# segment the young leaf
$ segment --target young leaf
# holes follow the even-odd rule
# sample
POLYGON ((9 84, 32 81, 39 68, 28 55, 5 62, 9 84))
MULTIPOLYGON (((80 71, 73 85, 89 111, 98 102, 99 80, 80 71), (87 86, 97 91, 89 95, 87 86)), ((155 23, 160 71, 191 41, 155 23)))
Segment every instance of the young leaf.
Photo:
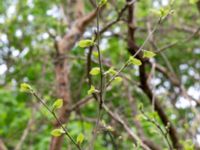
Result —
POLYGON ((20 84, 20 91, 23 92, 31 92, 32 88, 29 84, 25 83, 21 83, 23 84, 20 84))
POLYGON ((143 103, 139 103, 138 108, 139 110, 143 110, 144 106, 143 107, 143 103))
POLYGON ((117 84, 122 82, 122 78, 120 77, 114 77, 116 78, 112 81, 117 84))
POLYGON ((63 129, 55 129, 51 131, 51 135, 56 137, 60 136, 65 133, 63 129))
POLYGON ((117 72, 111 67, 111 68, 103 74, 107 75, 108 74, 115 75, 117 72))
POLYGON ((195 4, 199 1, 197 0, 189 0, 189 3, 191 4, 195 4))
POLYGON ((97 51, 93 51, 93 55, 96 59, 97 57, 98 59, 99 55, 97 51))
POLYGON ((107 127, 106 125, 106 129, 111 132, 114 132, 114 128, 112 126, 108 125, 107 127))
POLYGON ((145 120, 146 119, 144 115, 143 114, 139 114, 135 116, 135 119, 139 121, 145 120))
POLYGON ((98 5, 100 6, 98 7, 101 7, 107 3, 107 0, 101 0, 98 5))
POLYGON ((171 12, 169 7, 164 7, 166 8, 163 7, 158 10, 159 9, 151 9, 151 12, 158 16, 162 18, 165 18, 168 14, 172 14, 173 11, 171 12))
POLYGON ((93 85, 91 85, 90 89, 88 91, 88 95, 92 95, 91 94, 97 91, 93 85))
POLYGON ((132 64, 139 66, 143 63, 138 59, 137 59, 132 56, 129 57, 129 62, 132 64))
POLYGON ((77 137, 76 142, 77 140, 77 144, 80 144, 78 145, 82 144, 83 140, 84 142, 84 136, 81 132, 77 137))
POLYGON ((157 16, 161 16, 161 14, 160 10, 154 9, 150 9, 151 12, 157 16))
POLYGON ((90 75, 98 75, 100 72, 100 68, 99 67, 95 67, 91 69, 93 70, 90 71, 90 75))
POLYGON ((63 100, 61 99, 57 99, 53 104, 53 108, 54 110, 57 109, 61 108, 63 105, 63 100))
POLYGON ((90 47, 90 46, 94 45, 94 41, 92 40, 86 39, 88 40, 81 40, 78 45, 82 48, 90 47))
POLYGON ((146 58, 151 58, 155 56, 156 54, 154 52, 145 50, 143 52, 143 57, 146 58))

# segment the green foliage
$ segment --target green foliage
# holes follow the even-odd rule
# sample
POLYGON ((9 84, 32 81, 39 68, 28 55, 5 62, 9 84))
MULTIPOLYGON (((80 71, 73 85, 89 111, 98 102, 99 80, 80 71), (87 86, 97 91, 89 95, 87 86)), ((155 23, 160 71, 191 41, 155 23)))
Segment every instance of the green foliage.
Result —
POLYGON ((23 92, 31 92, 33 90, 31 86, 30 85, 26 83, 22 83, 20 86, 20 91, 23 92))
POLYGON ((181 141, 181 142, 183 145, 184 150, 195 150, 195 148, 193 142, 191 140, 187 140, 185 141, 181 141))
POLYGON ((146 58, 151 58, 157 55, 155 53, 151 51, 143 50, 143 57, 146 58))
POLYGON ((98 89, 97 91, 93 85, 91 85, 91 86, 87 93, 89 94, 87 95, 91 95, 93 93, 98 92, 98 89))
POLYGON ((63 99, 57 99, 53 104, 53 110, 55 110, 61 108, 63 105, 63 99))
POLYGON ((112 66, 111 68, 104 73, 105 75, 109 74, 110 75, 115 75, 117 73, 112 66))
MULTIPOLYGON (((45 97, 47 105, 56 110, 62 107, 62 102, 54 102, 52 107, 53 100, 57 98, 57 92, 55 66, 57 62, 57 52, 54 48, 62 43, 55 45, 54 40, 58 41, 68 33, 72 32, 70 28, 76 24, 75 19, 77 19, 74 6, 63 0, 47 1, 37 0, 33 1, 21 0, 16 1, 8 0, 4 0, 0 6, 0 50, 0 95, 1 99, 0 108, 0 135, 1 139, 9 149, 14 149, 19 142, 30 119, 34 119, 21 150, 34 149, 47 149, 51 141, 50 133, 54 131, 54 135, 60 136, 65 133, 60 129, 56 129, 52 131, 52 124, 53 120, 52 116, 47 113, 46 109, 38 107, 38 101, 28 93, 36 89, 42 97, 45 97), (3 72, 4 64, 7 69, 3 72), (67 14, 66 19, 63 14, 67 14)), ((197 34, 193 36, 196 29, 198 29, 200 21, 199 14, 197 7, 197 0, 190 0, 184 1, 180 0, 170 1, 166 4, 162 1, 141 0, 136 2, 134 16, 135 41, 137 45, 141 46, 148 35, 149 29, 153 29, 159 18, 160 17, 165 18, 157 28, 152 37, 157 48, 153 47, 150 40, 145 44, 144 49, 152 49, 156 51, 173 43, 178 42, 173 46, 169 47, 156 55, 151 51, 143 51, 143 57, 148 58, 154 57, 156 63, 176 73, 187 93, 199 88, 198 84, 199 80, 198 76, 199 70, 199 38, 197 34), (168 62, 163 58, 163 54, 167 58, 168 62), (185 38, 190 40, 185 42, 185 38), (152 9, 152 13, 148 12, 152 9), (173 12, 173 16, 169 15, 173 12), (154 14, 159 17, 154 17, 154 14)), ((127 18, 127 11, 125 11, 120 21, 109 28, 107 32, 101 34, 100 40, 101 54, 103 62, 104 80, 105 83, 118 72, 121 67, 128 61, 129 66, 116 77, 113 82, 108 88, 104 89, 106 92, 104 96, 105 104, 109 106, 110 110, 119 114, 136 134, 138 130, 134 124, 133 119, 139 120, 143 129, 145 136, 163 149, 167 149, 163 138, 152 123, 149 123, 144 115, 140 113, 134 116, 128 96, 134 97, 135 106, 142 101, 142 106, 137 110, 143 110, 148 117, 155 120, 164 130, 169 128, 162 125, 157 113, 152 112, 152 105, 147 97, 141 89, 138 66, 142 64, 141 60, 131 57, 127 49, 127 42, 128 27, 126 22, 127 18)), ((93 93, 99 94, 99 91, 92 85, 88 91, 88 82, 86 70, 88 49, 82 49, 94 46, 91 63, 92 70, 89 75, 95 75, 92 78, 92 84, 99 88, 100 78, 100 68, 94 66, 98 66, 98 59, 99 55, 94 45, 96 44, 91 37, 94 36, 96 25, 95 19, 84 30, 83 36, 81 35, 73 37, 76 41, 78 46, 75 45, 64 54, 70 69, 69 76, 69 82, 71 100, 70 106, 79 102, 93 93), (78 42, 80 38, 88 38, 88 39, 78 42)), ((181 143, 186 150, 194 150, 196 137, 192 137, 189 133, 190 128, 195 122, 196 115, 192 109, 199 108, 197 104, 192 107, 187 106, 184 108, 176 106, 182 93, 176 92, 177 88, 173 86, 172 82, 160 72, 155 71, 153 83, 149 82, 150 88, 154 86, 156 95, 166 114, 177 129, 182 140, 181 143)), ((103 110, 102 119, 107 123, 98 132, 94 145, 94 150, 112 150, 116 148, 111 139, 112 136, 118 149, 141 149, 140 143, 134 145, 122 127, 112 120, 110 116, 103 110), (114 135, 112 132, 114 128, 114 135)), ((95 120, 98 115, 98 102, 92 100, 85 104, 76 112, 71 112, 67 127, 74 140, 81 132, 86 140, 80 142, 82 149, 86 149, 90 142, 95 120)), ((108 6, 100 11, 100 30, 117 18, 120 11, 126 5, 125 0, 108 1, 104 0, 97 0, 98 7, 108 6)), ((83 0, 85 15, 91 12, 96 8, 87 0, 83 0)), ((145 62, 146 75, 151 82, 151 65, 145 62)), ((66 139, 61 149, 77 149, 66 139)), ((192 129, 195 130, 197 125, 194 125, 192 129)), ((192 97, 196 94, 190 93, 192 97)))
POLYGON ((66 132, 62 129, 55 129, 51 131, 51 135, 57 137, 58 137, 65 133, 66 132))
POLYGON ((94 41, 92 40, 82 40, 79 42, 79 46, 82 48, 90 47, 90 46, 94 45, 94 41))
POLYGON ((91 69, 90 74, 90 75, 94 76, 99 75, 100 71, 100 68, 99 67, 95 67, 91 69))
POLYGON ((189 1, 190 4, 194 4, 198 2, 200 0, 189 0, 189 1))
POLYGON ((143 64, 142 63, 139 59, 135 58, 132 56, 130 56, 128 62, 131 64, 139 66, 143 64))
POLYGON ((84 136, 81 132, 77 137, 76 141, 80 146, 83 142, 85 137, 84 136))
POLYGON ((120 77, 115 77, 113 81, 113 83, 117 84, 122 82, 122 78, 120 77))
POLYGON ((97 5, 100 7, 101 7, 107 3, 107 0, 100 0, 99 4, 97 5))

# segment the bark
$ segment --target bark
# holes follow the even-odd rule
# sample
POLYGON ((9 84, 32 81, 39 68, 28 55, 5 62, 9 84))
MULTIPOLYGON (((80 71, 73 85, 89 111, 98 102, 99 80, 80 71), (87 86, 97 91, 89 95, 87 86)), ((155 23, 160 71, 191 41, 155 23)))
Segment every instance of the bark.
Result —
MULTIPOLYGON (((178 149, 179 150, 183 149, 182 148, 182 147, 179 142, 178 134, 175 127, 173 125, 166 114, 165 113, 157 98, 155 98, 155 111, 157 111, 160 118, 164 126, 168 126, 166 125, 170 124, 169 129, 169 135, 174 148, 178 149)), ((143 63, 140 67, 139 71, 140 73, 140 77, 141 87, 146 95, 147 95, 151 103, 152 103, 153 95, 153 94, 149 86, 148 85, 147 81, 147 77, 145 69, 145 64, 143 61, 143 63)))
MULTIPOLYGON (((77 19, 74 24, 69 31, 61 40, 56 43, 57 56, 55 64, 56 82, 57 86, 56 89, 57 95, 58 97, 63 99, 64 103, 63 107, 62 108, 59 113, 59 119, 62 123, 66 123, 67 122, 70 115, 70 106, 71 102, 70 95, 70 89, 69 84, 70 86, 69 75, 70 72, 69 67, 69 63, 68 59, 60 59, 58 58, 62 58, 68 54, 75 44, 79 38, 80 38, 84 31, 86 26, 94 19, 97 13, 97 12, 96 8, 95 10, 88 14, 82 17, 77 19)), ((52 137, 50 145, 50 150, 60 150, 62 145, 63 137, 64 136, 59 136, 61 137, 52 137)), ((55 128, 59 127, 58 123, 55 123, 55 128)), ((79 2, 82 2, 78 0, 78 2, 80 6, 81 4, 79 2)), ((82 14, 80 13, 77 15, 79 16, 82 14)))
POLYGON ((6 146, 5 145, 1 139, 0 140, 0 150, 7 150, 6 146))

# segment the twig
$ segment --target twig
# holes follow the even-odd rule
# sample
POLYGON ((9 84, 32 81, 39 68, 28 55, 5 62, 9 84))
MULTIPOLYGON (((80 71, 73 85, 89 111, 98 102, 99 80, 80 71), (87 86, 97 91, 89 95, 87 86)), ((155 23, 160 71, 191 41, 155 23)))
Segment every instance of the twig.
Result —
POLYGON ((36 98, 49 112, 49 113, 53 114, 52 115, 56 120, 60 126, 64 131, 64 133, 71 141, 77 148, 77 149, 82 150, 81 148, 75 141, 71 136, 63 125, 61 121, 59 120, 54 111, 50 109, 48 105, 44 102, 44 100, 37 95, 36 92, 32 91, 31 94, 36 97, 36 98))
POLYGON ((118 114, 114 114, 104 103, 103 106, 103 107, 106 112, 116 121, 121 124, 128 134, 133 140, 136 145, 138 141, 139 143, 144 150, 150 150, 150 148, 142 142, 138 136, 134 134, 127 124, 122 120, 118 114))
POLYGON ((160 125, 153 119, 149 118, 149 116, 145 114, 146 113, 142 110, 140 110, 143 115, 145 116, 146 120, 147 121, 151 122, 154 126, 155 125, 162 135, 166 141, 167 144, 170 150, 173 150, 173 148, 168 138, 168 134, 167 136, 168 132, 167 129, 165 132, 160 125))

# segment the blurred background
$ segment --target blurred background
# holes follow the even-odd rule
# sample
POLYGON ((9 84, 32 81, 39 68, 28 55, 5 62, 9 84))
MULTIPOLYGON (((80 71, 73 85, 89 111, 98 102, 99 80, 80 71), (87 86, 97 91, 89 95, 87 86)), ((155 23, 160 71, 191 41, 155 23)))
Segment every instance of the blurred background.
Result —
MULTIPOLYGON (((69 133, 75 140, 81 132, 84 136, 84 140, 81 144, 82 149, 109 150, 145 149, 129 135, 135 133, 150 149, 157 150, 170 149, 170 146, 177 149, 192 150, 200 149, 200 112, 200 4, 199 0, 177 0, 173 1, 167 0, 141 0, 135 1, 127 0, 109 0, 100 10, 96 10, 99 1, 92 0, 0 0, 0 150, 44 150, 48 149, 55 150, 65 149, 72 150, 77 149, 68 138, 58 137, 52 137, 51 132, 54 128, 59 126, 51 114, 31 94, 20 92, 19 88, 21 83, 28 83, 45 101, 50 108, 57 98, 62 98, 64 102, 64 107, 56 113, 67 128, 69 133), (90 76, 88 72, 90 67, 98 67, 98 53, 96 48, 82 48, 77 44, 81 40, 94 38, 97 27, 96 20, 99 11, 100 45, 101 57, 104 73, 112 67, 116 72, 126 63, 130 55, 135 53, 140 46, 144 44, 143 49, 154 52, 157 56, 145 59, 138 57, 143 62, 142 66, 130 65, 120 72, 120 81, 113 81, 105 91, 103 96, 106 107, 116 115, 117 120, 107 111, 103 109, 96 138, 93 132, 98 116, 98 102, 88 94, 91 82, 88 78, 92 78, 92 84, 99 90, 100 76, 90 76), (130 134, 121 120, 127 125, 131 132, 130 134), (165 132, 164 136, 158 126, 165 132), (161 22, 157 22, 161 16, 161 22), (139 105, 144 107, 139 109, 139 105)), ((108 82, 113 74, 104 76, 104 83, 108 82)))

